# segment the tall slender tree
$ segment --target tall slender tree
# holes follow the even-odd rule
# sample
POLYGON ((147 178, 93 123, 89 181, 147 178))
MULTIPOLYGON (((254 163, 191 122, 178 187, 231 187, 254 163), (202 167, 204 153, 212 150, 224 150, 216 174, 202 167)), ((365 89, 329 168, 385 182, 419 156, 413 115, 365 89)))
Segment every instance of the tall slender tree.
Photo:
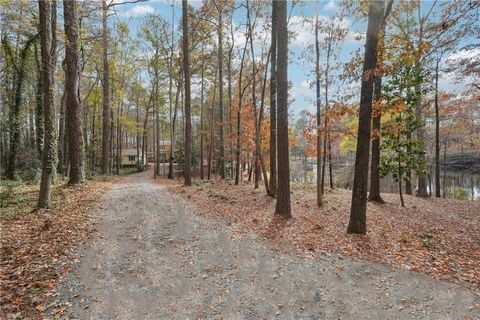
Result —
POLYGON ((277 134, 276 125, 277 121, 276 116, 276 77, 277 49, 277 1, 272 0, 271 35, 271 65, 270 88, 270 145, 269 143, 270 151, 270 175, 269 192, 271 196, 276 196, 277 183, 276 148, 276 138, 277 134))
POLYGON ((287 15, 287 1, 277 1, 277 28, 278 56, 276 69, 277 71, 277 85, 278 91, 277 148, 278 180, 277 197, 275 213, 287 218, 291 218, 290 187, 289 154, 288 125, 288 75, 287 71, 288 67, 288 38, 287 15))
POLYGON ((356 153, 352 198, 349 224, 347 230, 348 233, 353 233, 366 234, 366 211, 368 174, 370 143, 371 120, 372 108, 374 71, 376 67, 378 38, 380 23, 384 13, 384 0, 372 0, 369 7, 367 33, 364 62, 361 85, 361 90, 358 131, 356 153))
POLYGON ((384 203, 384 202, 380 194, 380 176, 379 172, 380 156, 380 140, 381 118, 381 109, 380 105, 381 101, 382 81, 381 69, 383 68, 384 46, 385 33, 386 29, 386 20, 392 8, 393 0, 389 0, 381 22, 379 34, 377 53, 377 69, 378 69, 374 76, 374 101, 375 101, 373 113, 372 126, 373 135, 371 144, 372 148, 370 175, 370 191, 368 199, 370 201, 374 201, 380 203, 384 203))
POLYGON ((10 127, 10 142, 9 140, 10 147, 8 159, 8 163, 6 173, 6 178, 13 180, 17 179, 17 158, 20 145, 20 128, 21 122, 20 115, 22 100, 22 94, 24 87, 25 78, 28 54, 33 43, 37 40, 38 35, 34 35, 28 38, 24 46, 20 51, 18 59, 8 40, 5 35, 2 38, 2 44, 6 54, 13 66, 15 71, 13 89, 12 106, 9 117, 10 127))
POLYGON ((323 201, 322 197, 323 193, 322 182, 323 182, 320 174, 321 162, 322 164, 321 157, 321 117, 320 84, 320 59, 319 36, 319 19, 317 14, 315 24, 315 42, 316 64, 315 68, 316 84, 316 115, 317 135, 316 140, 317 162, 317 177, 316 181, 317 193, 317 204, 319 207, 322 206, 323 201))
POLYGON ((182 13, 183 35, 183 62, 185 97, 184 95, 185 102, 185 142, 184 173, 185 185, 189 187, 192 183, 191 172, 191 163, 192 141, 191 114, 191 100, 190 73, 189 50, 189 41, 188 8, 188 4, 187 0, 182 0, 182 13))
POLYGON ((441 189, 440 182, 440 117, 439 113, 438 92, 439 69, 439 65, 442 58, 442 54, 440 54, 436 57, 435 72, 435 197, 440 198, 441 194, 440 189, 441 189))
POLYGON ((103 67, 103 78, 102 82, 103 94, 103 112, 102 117, 103 121, 102 148, 101 171, 102 174, 107 174, 110 161, 109 157, 110 145, 110 138, 109 140, 110 132, 110 84, 109 67, 108 54, 108 39, 109 35, 108 22, 108 6, 106 0, 102 0, 102 39, 103 53, 102 57, 103 67))
POLYGON ((64 14, 64 25, 66 37, 65 50, 66 71, 65 80, 65 89, 67 92, 68 146, 69 162, 69 184, 75 184, 83 182, 84 176, 82 150, 83 150, 81 118, 80 101, 78 94, 79 79, 78 64, 78 34, 79 30, 77 16, 77 0, 63 0, 64 14))
POLYGON ((38 207, 45 208, 50 206, 50 199, 52 178, 55 171, 57 159, 56 140, 56 136, 54 120, 54 102, 53 89, 54 73, 53 69, 55 68, 54 62, 55 48, 53 35, 56 28, 53 19, 53 11, 56 11, 55 3, 51 1, 39 0, 39 24, 42 64, 41 73, 42 77, 44 126, 45 130, 42 166, 42 173, 38 203, 38 207))
POLYGON ((218 61, 219 93, 219 99, 218 103, 219 107, 219 122, 220 158, 219 156, 220 164, 220 177, 222 180, 225 179, 225 159, 224 124, 224 108, 223 101, 224 103, 223 82, 223 15, 224 5, 223 1, 219 1, 217 5, 218 15, 218 61))

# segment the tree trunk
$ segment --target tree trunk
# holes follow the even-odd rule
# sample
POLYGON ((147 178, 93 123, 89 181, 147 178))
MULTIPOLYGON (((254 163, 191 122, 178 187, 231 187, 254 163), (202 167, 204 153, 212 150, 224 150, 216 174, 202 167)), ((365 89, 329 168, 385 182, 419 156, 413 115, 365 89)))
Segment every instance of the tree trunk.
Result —
POLYGON ((83 182, 84 178, 82 151, 83 145, 82 136, 80 101, 78 95, 79 76, 78 69, 78 25, 76 13, 76 0, 63 0, 64 12, 64 25, 66 37, 65 52, 66 69, 65 82, 65 88, 67 92, 67 110, 68 124, 67 128, 68 132, 69 162, 69 184, 75 184, 83 182))
MULTIPOLYGON (((35 58, 37 69, 38 77, 37 75, 36 94, 36 108, 35 113, 36 139, 36 147, 39 159, 43 161, 43 151, 45 134, 44 113, 44 100, 43 96, 44 92, 43 85, 43 60, 39 61, 44 57, 39 58, 39 50, 36 44, 34 45, 35 53, 35 58)), ((43 8, 42 10, 49 10, 49 8, 43 8)), ((46 24, 50 24, 49 20, 46 24)), ((49 6, 48 2, 46 5, 49 6)), ((50 46, 49 42, 47 45, 50 46)), ((39 6, 41 5, 39 2, 39 6)), ((33 130, 32 135, 33 137, 33 130)), ((50 20, 50 18, 47 19, 50 20)), ((46 27, 49 28, 49 26, 46 27)))
MULTIPOLYGON (((20 53, 20 62, 17 71, 14 89, 13 105, 10 114, 9 123, 10 121, 10 150, 6 175, 7 179, 15 180, 17 177, 16 169, 18 152, 20 144, 20 112, 22 101, 22 94, 25 77, 26 59, 27 59, 29 50, 31 46, 37 38, 37 34, 29 38, 20 53)), ((4 47, 9 46, 7 42, 6 38, 2 38, 2 43, 4 47)))
POLYGON ((137 171, 141 171, 142 165, 143 167, 143 163, 144 162, 140 163, 140 131, 138 127, 139 122, 140 120, 139 111, 139 93, 137 93, 136 100, 136 130, 135 137, 136 153, 137 171))
MULTIPOLYGON (((204 59, 202 58, 201 63, 201 83, 200 104, 200 179, 203 180, 204 178, 204 59)), ((202 56, 203 57, 203 51, 204 49, 202 45, 202 47, 202 56)))
POLYGON ((66 103, 66 91, 64 90, 61 100, 60 105, 59 129, 58 142, 58 169, 57 169, 60 174, 65 175, 65 149, 66 145, 65 140, 66 135, 65 134, 65 127, 66 123, 65 119, 66 103))
POLYGON ((399 195, 401 203, 401 206, 404 207, 404 200, 402 190, 402 185, 401 180, 400 178, 398 183, 399 191, 399 195))
POLYGON ((330 132, 328 132, 328 150, 329 168, 329 179, 330 189, 334 189, 333 176, 333 172, 332 157, 331 140, 330 136, 330 132))
MULTIPOLYGON (((156 177, 160 175, 160 135, 161 137, 160 128, 160 115, 158 99, 158 80, 159 82, 157 71, 155 71, 155 75, 154 86, 155 86, 153 100, 155 116, 155 151, 156 149, 155 156, 155 164, 154 177, 156 177)), ((157 68, 156 65, 155 68, 157 68)))
POLYGON ((361 86, 361 93, 358 132, 352 196, 349 224, 347 230, 348 233, 353 233, 366 234, 366 213, 367 189, 369 158, 371 121, 373 90, 373 77, 377 59, 377 52, 378 36, 380 24, 384 11, 384 0, 379 1, 372 1, 369 6, 367 34, 365 49, 365 55, 361 86))
MULTIPOLYGON (((372 138, 372 153, 371 160, 370 193, 368 199, 369 201, 373 201, 379 203, 385 203, 380 194, 380 176, 379 172, 380 156, 380 141, 381 119, 381 114, 382 112, 380 103, 381 99, 382 77, 381 75, 374 75, 374 99, 377 108, 373 110, 372 130, 374 134, 372 138)), ((393 3, 393 0, 389 0, 380 26, 380 30, 377 48, 380 52, 378 53, 377 68, 382 68, 383 66, 384 43, 385 35, 386 20, 391 11, 393 3)))
POLYGON ((169 168, 168 179, 174 179, 175 177, 175 173, 174 175, 175 170, 174 165, 175 151, 176 139, 176 122, 178 110, 179 99, 179 95, 182 90, 182 84, 183 80, 181 75, 181 71, 183 70, 180 70, 178 87, 177 88, 175 100, 174 110, 172 122, 171 135, 171 140, 169 160, 169 168))
POLYGON ((255 132, 255 152, 253 160, 254 160, 255 177, 254 184, 254 188, 257 189, 259 188, 259 184, 260 168, 259 164, 260 146, 260 137, 259 132, 260 128, 259 126, 257 110, 256 101, 256 68, 254 48, 253 41, 253 27, 251 22, 249 1, 247 0, 247 18, 249 31, 250 45, 250 51, 252 59, 252 101, 254 118, 255 132))
POLYGON ((277 145, 278 153, 277 157, 278 169, 278 180, 277 197, 275 213, 286 218, 291 218, 290 189, 289 154, 288 127, 288 75, 287 71, 288 67, 288 38, 287 15, 287 1, 279 1, 277 4, 277 32, 278 50, 277 71, 278 105, 278 114, 277 145))
POLYGON ((243 50, 242 56, 239 73, 238 92, 238 104, 237 115, 236 138, 236 160, 235 185, 239 185, 239 182, 241 178, 240 166, 241 142, 241 114, 242 100, 244 91, 242 89, 242 79, 244 63, 246 52, 248 41, 246 38, 245 44, 243 50))
MULTIPOLYGON (((422 55, 424 43, 423 42, 423 26, 424 22, 420 18, 419 38, 416 57, 415 66, 416 76, 417 78, 415 82, 415 97, 416 113, 417 119, 420 124, 416 132, 417 138, 419 145, 420 149, 423 151, 425 147, 425 125, 422 113, 421 106, 422 94, 421 89, 421 85, 422 79, 420 73, 421 64, 420 61, 422 55)), ((427 198, 428 197, 426 176, 425 173, 421 173, 418 177, 418 182, 417 197, 427 198)), ((425 163, 425 152, 420 152, 417 157, 419 163, 425 163)), ((419 7, 418 12, 420 12, 420 2, 417 3, 418 7, 419 7)))
POLYGON ((220 176, 223 181, 225 178, 225 156, 224 133, 224 121, 223 90, 223 6, 221 1, 219 5, 218 30, 218 67, 219 71, 218 75, 219 79, 219 120, 220 124, 219 124, 220 156, 219 158, 220 162, 220 176))
POLYGON ((38 203, 37 206, 43 208, 50 207, 51 184, 57 160, 56 137, 54 119, 54 100, 53 89, 54 73, 52 69, 54 67, 52 54, 57 53, 50 49, 55 47, 54 42, 56 40, 52 38, 52 29, 55 30, 56 26, 52 20, 52 11, 56 9, 55 3, 39 0, 39 14, 40 28, 42 67, 42 80, 45 134, 43 154, 42 173, 38 203))
MULTIPOLYGON (((412 189, 412 173, 410 169, 407 169, 406 173, 407 181, 405 181, 405 194, 410 195, 412 195, 413 194, 412 189)), ((407 133, 407 140, 410 140, 412 137, 411 133, 409 130, 407 133)), ((407 154, 411 154, 411 147, 409 144, 407 147, 407 154)))
MULTIPOLYGON (((368 199, 369 201, 373 201, 379 203, 385 203, 381 197, 380 192, 380 177, 379 173, 380 155, 380 136, 381 116, 381 112, 379 104, 381 97, 381 76, 375 76, 374 81, 374 97, 375 105, 373 113, 372 128, 372 154, 371 158, 370 179, 370 191, 368 199)), ((382 41, 381 39, 378 40, 382 41)))
POLYGON ((258 150, 260 165, 263 177, 265 188, 267 195, 270 195, 269 184, 268 178, 264 161, 263 152, 261 145, 262 141, 261 131, 263 119, 265 103, 265 98, 266 86, 268 74, 268 68, 271 52, 269 51, 267 56, 267 60, 265 66, 261 95, 260 111, 258 118, 258 130, 255 131, 258 132, 258 150))
POLYGON ((191 108, 190 75, 189 50, 189 41, 188 18, 188 5, 187 0, 182 0, 182 6, 183 38, 183 64, 185 84, 185 154, 184 175, 185 181, 185 185, 189 187, 192 183, 191 174, 191 152, 192 147, 191 124, 191 108))
POLYGON ((439 68, 440 58, 437 58, 435 72, 435 195, 438 199, 441 197, 440 186, 440 122, 439 116, 438 93, 438 88, 439 68))
POLYGON ((213 96, 211 113, 210 132, 208 161, 207 178, 209 181, 211 177, 212 167, 212 163, 215 145, 214 139, 215 117, 216 87, 217 73, 215 72, 214 84, 213 89, 213 96))
POLYGON ((332 167, 331 160, 331 150, 330 135, 330 131, 328 127, 329 113, 329 97, 328 93, 329 85, 329 74, 330 60, 332 48, 332 39, 328 39, 327 56, 325 74, 325 104, 324 127, 324 153, 323 158, 322 183, 322 194, 324 191, 324 179, 326 172, 325 168, 326 162, 327 153, 328 151, 329 173, 330 188, 333 189, 332 167))
POLYGON ((319 40, 319 20, 317 14, 316 18, 315 29, 315 42, 316 64, 315 72, 316 78, 316 123, 317 127, 316 134, 317 132, 316 141, 317 162, 316 160, 317 168, 317 177, 316 181, 317 197, 317 203, 318 207, 321 207, 323 203, 322 190, 322 186, 320 173, 321 165, 321 110, 320 95, 320 70, 319 63, 320 59, 319 40))
POLYGON ((102 123, 103 127, 102 138, 102 151, 101 174, 107 174, 109 166, 110 158, 109 160, 110 150, 110 98, 109 73, 108 50, 108 38, 109 34, 108 25, 108 8, 106 0, 102 0, 102 27, 103 25, 102 34, 103 58, 103 80, 102 84, 103 94, 103 110, 102 117, 103 121, 102 123))
MULTIPOLYGON (((230 136, 233 132, 232 113, 232 73, 231 66, 232 68, 233 50, 234 46, 233 45, 234 42, 233 37, 233 23, 231 28, 232 36, 232 44, 229 50, 229 54, 227 62, 228 70, 227 69, 228 76, 227 74, 228 82, 228 97, 229 105, 228 111, 229 131, 230 136)), ((234 150, 234 144, 230 143, 230 179, 232 179, 234 175, 234 162, 233 158, 234 150)))
POLYGON ((269 190, 271 196, 275 197, 277 189, 277 181, 276 151, 276 140, 277 134, 276 125, 277 121, 276 116, 276 74, 277 52, 277 2, 272 0, 272 19, 271 42, 271 61, 270 94, 270 145, 269 143, 270 151, 270 177, 269 190))

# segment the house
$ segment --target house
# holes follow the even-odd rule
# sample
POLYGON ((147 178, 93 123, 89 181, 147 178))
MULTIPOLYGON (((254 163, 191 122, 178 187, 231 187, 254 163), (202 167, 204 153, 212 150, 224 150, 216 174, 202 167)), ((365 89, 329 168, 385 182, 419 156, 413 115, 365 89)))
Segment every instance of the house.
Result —
MULTIPOLYGON (((159 142, 160 156, 160 162, 168 162, 169 160, 170 153, 171 147, 171 141, 169 140, 160 140, 159 142)), ((155 162, 155 152, 151 151, 150 150, 147 154, 148 162, 155 162)))
MULTIPOLYGON (((139 159, 137 159, 137 149, 122 149, 121 154, 122 152, 121 161, 122 166, 136 166, 139 160, 141 164, 142 158, 142 150, 140 149, 138 155, 139 153, 139 159)), ((145 166, 146 162, 146 157, 143 157, 143 163, 145 166)))

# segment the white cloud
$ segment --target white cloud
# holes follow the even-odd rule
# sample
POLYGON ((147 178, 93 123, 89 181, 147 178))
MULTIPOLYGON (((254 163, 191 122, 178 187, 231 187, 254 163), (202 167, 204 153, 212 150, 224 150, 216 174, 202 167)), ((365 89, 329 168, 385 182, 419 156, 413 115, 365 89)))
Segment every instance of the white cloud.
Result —
POLYGON ((334 10, 336 8, 336 4, 334 0, 330 0, 323 8, 325 10, 329 10, 327 11, 334 10))
POLYGON ((135 6, 124 12, 124 15, 128 17, 133 16, 141 16, 147 14, 151 14, 155 13, 155 9, 152 6, 148 5, 135 5, 135 6))
POLYGON ((446 60, 449 62, 453 62, 457 60, 470 59, 476 57, 480 57, 480 49, 476 48, 475 49, 467 50, 463 50, 457 51, 449 55, 446 60))
POLYGON ((311 81, 307 80, 304 80, 298 83, 294 83, 290 93, 291 97, 294 101, 292 104, 292 109, 295 111, 299 111, 305 109, 312 111, 314 107, 315 95, 315 88, 311 85, 311 81))

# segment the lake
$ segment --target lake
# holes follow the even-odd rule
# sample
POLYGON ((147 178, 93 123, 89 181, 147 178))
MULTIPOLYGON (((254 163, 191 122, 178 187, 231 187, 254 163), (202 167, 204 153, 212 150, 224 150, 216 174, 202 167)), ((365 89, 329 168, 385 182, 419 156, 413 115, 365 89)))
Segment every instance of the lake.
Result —
MULTIPOLYGON (((458 172, 448 171, 444 174, 443 169, 440 174, 441 178, 442 196, 459 198, 480 201, 480 174, 476 174, 467 172, 458 172)), ((300 183, 316 184, 317 168, 316 163, 310 161, 306 161, 295 159, 290 162, 291 177, 292 181, 300 183)), ((353 165, 343 165, 334 164, 332 177, 333 175, 334 186, 340 188, 351 189, 353 182, 353 165)), ((389 175, 381 179, 380 185, 382 193, 398 193, 398 183, 394 181, 393 176, 389 175)), ((427 180, 428 185, 428 190, 433 196, 435 193, 435 187, 434 178, 432 175, 431 183, 427 180)), ((329 186, 328 166, 324 185, 329 186)), ((416 179, 413 175, 412 180, 412 189, 416 190, 416 179)))

